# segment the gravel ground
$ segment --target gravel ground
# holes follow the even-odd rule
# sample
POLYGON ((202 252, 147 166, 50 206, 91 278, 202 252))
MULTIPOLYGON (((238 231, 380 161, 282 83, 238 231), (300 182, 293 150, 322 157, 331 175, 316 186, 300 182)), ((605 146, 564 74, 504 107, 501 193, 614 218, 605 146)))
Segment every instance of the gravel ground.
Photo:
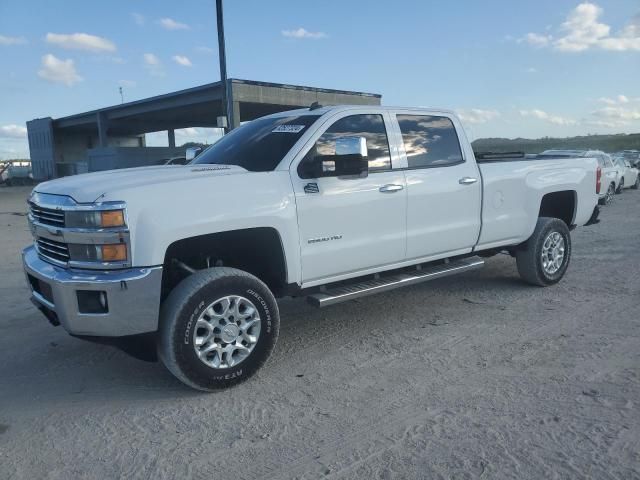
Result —
POLYGON ((640 192, 627 191, 603 211, 601 224, 573 231, 573 259, 564 281, 546 290, 528 286, 519 281, 514 261, 506 256, 493 257, 482 270, 316 311, 300 299, 281 302, 281 336, 273 357, 257 376, 236 388, 211 395, 189 391, 158 364, 138 361, 113 348, 80 341, 51 326, 30 304, 18 254, 30 238, 24 214, 28 188, 0 188, 0 293, 0 479, 71 478, 369 478, 640 478, 640 256, 640 192))

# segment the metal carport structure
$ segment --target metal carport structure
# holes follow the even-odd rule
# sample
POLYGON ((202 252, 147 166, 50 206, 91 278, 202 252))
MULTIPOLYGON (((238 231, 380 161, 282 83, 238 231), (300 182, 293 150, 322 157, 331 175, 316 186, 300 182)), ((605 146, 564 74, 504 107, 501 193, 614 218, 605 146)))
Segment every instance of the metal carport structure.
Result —
MULTIPOLYGON (((29 145, 33 167, 34 177, 40 180, 81 172, 150 164, 157 157, 174 155, 181 152, 175 144, 175 130, 190 127, 218 127, 217 118, 222 115, 223 86, 220 81, 209 84, 55 119, 48 117, 27 122, 29 145), (144 133, 167 131, 169 147, 145 147, 144 133)), ((324 105, 346 104, 367 105, 380 105, 382 95, 368 93, 236 79, 228 79, 229 128, 233 128, 244 122, 275 112, 308 106, 315 102, 324 105)))

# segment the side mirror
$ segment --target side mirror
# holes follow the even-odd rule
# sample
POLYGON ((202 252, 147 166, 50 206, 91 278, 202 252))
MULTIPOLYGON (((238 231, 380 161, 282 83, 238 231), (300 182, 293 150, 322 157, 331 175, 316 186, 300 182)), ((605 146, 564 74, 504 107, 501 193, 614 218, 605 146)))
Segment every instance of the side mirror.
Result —
POLYGON ((195 158, 202 152, 202 148, 200 147, 191 147, 186 149, 185 157, 187 162, 191 161, 195 158))
POLYGON ((368 176, 368 152, 366 142, 366 138, 355 136, 336 138, 335 149, 335 155, 316 155, 311 161, 305 162, 302 178, 341 177, 364 177, 368 176))

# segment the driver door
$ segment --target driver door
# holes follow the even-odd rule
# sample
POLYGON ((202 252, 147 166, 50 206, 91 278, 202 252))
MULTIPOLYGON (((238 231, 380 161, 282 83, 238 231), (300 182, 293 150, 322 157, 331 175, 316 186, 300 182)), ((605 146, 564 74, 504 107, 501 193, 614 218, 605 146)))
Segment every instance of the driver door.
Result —
POLYGON ((392 157, 387 130, 388 123, 386 114, 348 111, 338 114, 322 126, 302 159, 292 165, 291 173, 296 198, 301 254, 301 263, 303 287, 354 277, 380 267, 404 260, 406 235, 406 187, 403 170, 392 170, 392 157), (309 162, 319 154, 324 158, 336 154, 336 144, 342 137, 365 137, 367 146, 369 171, 367 176, 351 177, 336 177, 304 178, 304 162, 309 162))

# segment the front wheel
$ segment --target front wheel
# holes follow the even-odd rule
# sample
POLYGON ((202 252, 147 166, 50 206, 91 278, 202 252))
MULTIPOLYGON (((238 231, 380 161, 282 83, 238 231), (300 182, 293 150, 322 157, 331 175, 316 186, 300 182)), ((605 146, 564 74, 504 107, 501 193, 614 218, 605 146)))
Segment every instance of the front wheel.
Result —
POLYGON ((518 271, 522 279, 533 285, 542 286, 550 286, 560 281, 568 268, 571 254, 571 239, 569 229, 563 221, 556 218, 542 217, 538 221, 532 236, 516 251, 516 259, 518 271))
POLYGON ((637 190, 640 188, 640 173, 636 178, 636 180, 632 187, 630 188, 637 190))
POLYGON ((188 386, 203 391, 211 391, 232 386, 250 377, 265 363, 274 348, 279 332, 279 311, 274 296, 262 281, 246 272, 237 269, 220 267, 199 271, 186 278, 169 294, 161 309, 158 342, 158 356, 171 373, 188 386))
POLYGON ((623 193, 624 185, 624 178, 621 178, 618 188, 616 191, 617 194, 619 194, 623 193))

